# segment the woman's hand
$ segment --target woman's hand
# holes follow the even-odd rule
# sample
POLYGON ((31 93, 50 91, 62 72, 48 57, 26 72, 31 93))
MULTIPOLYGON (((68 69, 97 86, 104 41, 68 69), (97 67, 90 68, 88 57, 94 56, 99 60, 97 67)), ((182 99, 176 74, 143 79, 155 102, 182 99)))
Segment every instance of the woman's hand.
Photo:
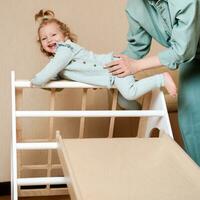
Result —
POLYGON ((105 68, 107 68, 112 75, 115 75, 119 77, 124 77, 135 73, 137 72, 136 68, 134 71, 134 60, 129 58, 129 57, 125 55, 119 54, 120 55, 115 55, 113 56, 119 58, 119 60, 116 60, 111 62, 107 64, 106 64, 105 68))

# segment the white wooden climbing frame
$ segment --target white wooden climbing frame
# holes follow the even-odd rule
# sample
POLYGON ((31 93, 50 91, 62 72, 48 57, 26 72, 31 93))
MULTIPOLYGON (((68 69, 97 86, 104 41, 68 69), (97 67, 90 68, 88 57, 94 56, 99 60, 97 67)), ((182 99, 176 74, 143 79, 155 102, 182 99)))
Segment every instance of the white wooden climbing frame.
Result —
POLYGON ((168 115, 165 101, 163 93, 159 90, 155 90, 150 94, 145 95, 143 99, 143 110, 117 110, 117 90, 111 88, 113 96, 110 110, 86 110, 87 98, 87 91, 91 88, 99 88, 101 87, 70 81, 64 81, 52 82, 46 85, 46 88, 51 89, 50 102, 50 107, 48 111, 43 111, 39 110, 35 111, 30 110, 28 111, 22 110, 23 88, 31 88, 30 81, 24 80, 15 80, 15 72, 12 70, 11 76, 12 116, 12 148, 11 163, 12 200, 17 200, 19 196, 34 196, 59 195, 68 194, 67 187, 59 188, 52 188, 49 186, 59 184, 57 185, 67 184, 70 180, 65 177, 52 177, 51 169, 58 169, 63 167, 59 164, 52 164, 52 150, 57 149, 58 145, 55 141, 53 130, 54 126, 54 118, 62 117, 75 118, 80 118, 79 138, 84 138, 85 118, 102 117, 106 117, 110 118, 110 122, 108 134, 108 138, 112 138, 113 136, 115 121, 115 117, 140 117, 138 133, 138 137, 150 137, 150 133, 153 128, 163 129, 170 137, 173 137, 168 115), (22 118, 30 118, 32 117, 43 117, 49 119, 49 129, 48 138, 43 141, 38 141, 36 140, 27 142, 22 140, 22 118), (55 109, 55 88, 81 88, 83 91, 81 109, 72 111, 67 110, 57 111, 55 109), (24 165, 21 161, 21 152, 28 150, 47 150, 48 159, 46 164, 34 165, 24 165), (21 178, 21 172, 26 169, 27 170, 46 170, 46 177, 28 178, 21 178), (45 185, 45 188, 35 189, 24 189, 20 186, 37 186, 39 185, 45 185))

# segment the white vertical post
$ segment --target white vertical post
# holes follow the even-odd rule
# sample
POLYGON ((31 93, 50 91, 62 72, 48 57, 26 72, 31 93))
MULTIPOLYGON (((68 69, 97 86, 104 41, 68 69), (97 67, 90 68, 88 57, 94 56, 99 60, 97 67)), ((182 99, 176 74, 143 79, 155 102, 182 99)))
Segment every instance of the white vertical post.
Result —
MULTIPOLYGON (((16 110, 20 110, 22 107, 23 92, 23 88, 16 88, 15 86, 15 98, 16 103, 15 108, 16 110)), ((16 142, 22 141, 22 119, 18 118, 18 120, 16 117, 16 142)), ((22 166, 22 151, 17 151, 17 177, 20 177, 21 176, 22 166)), ((18 193, 20 193, 21 188, 18 184, 18 193)))
POLYGON ((162 106, 163 112, 164 110, 163 123, 163 128, 165 125, 165 133, 167 133, 173 140, 173 137, 174 139, 172 130, 169 117, 166 103, 165 98, 163 92, 158 93, 160 94, 160 99, 162 106))
POLYGON ((154 91, 153 89, 151 96, 147 95, 145 95, 146 100, 147 100, 146 108, 149 110, 156 111, 154 110, 159 110, 163 112, 163 115, 161 116, 152 116, 145 119, 140 122, 139 130, 138 133, 139 137, 149 137, 152 129, 154 128, 158 128, 159 130, 163 131, 172 138, 173 138, 173 135, 170 123, 168 114, 165 100, 163 92, 162 93, 159 89, 155 89, 154 91))
POLYGON ((18 199, 17 182, 17 157, 16 140, 16 118, 15 114, 16 108, 16 104, 15 87, 15 73, 13 70, 11 73, 11 89, 12 107, 12 137, 11 142, 12 140, 11 149, 11 200, 16 200, 18 199))

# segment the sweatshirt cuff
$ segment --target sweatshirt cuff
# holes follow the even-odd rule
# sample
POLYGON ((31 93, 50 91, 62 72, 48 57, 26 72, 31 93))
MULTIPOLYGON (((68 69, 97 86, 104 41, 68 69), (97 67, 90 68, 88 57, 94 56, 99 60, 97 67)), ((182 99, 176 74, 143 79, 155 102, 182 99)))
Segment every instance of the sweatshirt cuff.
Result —
POLYGON ((173 54, 171 50, 167 50, 160 52, 158 55, 159 59, 161 64, 166 66, 170 69, 174 70, 178 68, 178 63, 175 61, 177 60, 173 54))

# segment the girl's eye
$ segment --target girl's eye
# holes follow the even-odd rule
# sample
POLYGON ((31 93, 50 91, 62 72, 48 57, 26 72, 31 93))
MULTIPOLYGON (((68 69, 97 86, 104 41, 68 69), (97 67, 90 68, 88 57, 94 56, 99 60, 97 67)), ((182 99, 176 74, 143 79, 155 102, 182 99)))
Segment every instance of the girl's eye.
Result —
POLYGON ((52 36, 56 36, 56 34, 52 34, 52 36))
POLYGON ((42 41, 46 40, 48 38, 41 38, 42 41))

